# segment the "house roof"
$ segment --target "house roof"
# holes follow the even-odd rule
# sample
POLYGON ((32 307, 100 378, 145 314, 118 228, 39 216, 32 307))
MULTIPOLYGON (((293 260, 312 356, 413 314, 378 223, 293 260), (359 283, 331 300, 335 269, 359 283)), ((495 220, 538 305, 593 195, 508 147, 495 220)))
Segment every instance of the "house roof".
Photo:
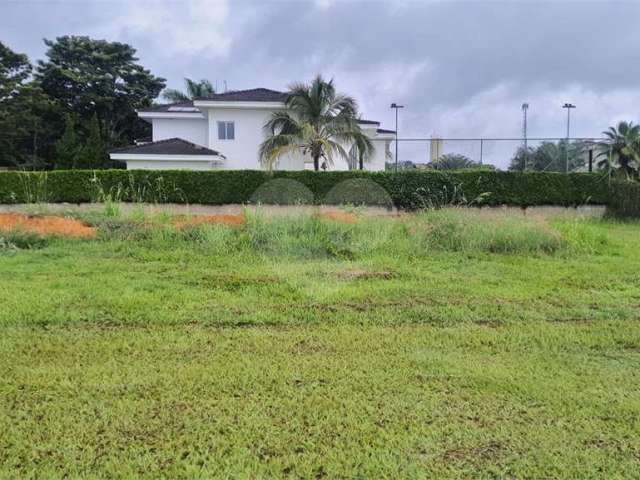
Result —
POLYGON ((195 98, 196 100, 215 101, 235 101, 258 102, 285 102, 288 93, 262 88, 256 88, 254 89, 230 91, 222 93, 209 94, 208 96, 195 98))
POLYGON ((183 113, 196 112, 201 112, 198 108, 193 105, 193 101, 189 101, 185 102, 180 102, 167 104, 155 105, 143 109, 139 109, 138 112, 179 112, 183 113))
POLYGON ((122 154, 159 155, 210 155, 222 156, 219 152, 187 141, 180 138, 172 138, 144 144, 125 147, 111 150, 110 153, 122 154))
MULTIPOLYGON (((196 100, 230 102, 285 102, 288 93, 262 88, 256 88, 254 89, 230 91, 222 93, 211 94, 209 96, 196 98, 196 100)), ((194 106, 194 100, 184 102, 179 102, 160 105, 156 105, 137 111, 143 113, 198 113, 201 111, 198 107, 194 106)), ((380 125, 379 121, 364 119, 358 119, 357 122, 363 125, 380 125)), ((377 133, 384 134, 394 134, 396 131, 377 128, 377 133)))

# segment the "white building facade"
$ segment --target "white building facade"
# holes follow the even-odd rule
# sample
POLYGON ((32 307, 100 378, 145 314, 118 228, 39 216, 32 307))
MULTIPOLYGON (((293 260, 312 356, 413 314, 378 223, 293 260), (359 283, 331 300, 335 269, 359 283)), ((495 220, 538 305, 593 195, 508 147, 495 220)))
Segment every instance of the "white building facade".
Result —
MULTIPOLYGON (((198 170, 221 169, 263 169, 259 157, 259 146, 265 140, 264 126, 274 112, 285 109, 286 93, 261 88, 257 89, 227 92, 188 102, 154 107, 138 111, 138 116, 152 124, 152 137, 150 142, 111 151, 111 159, 126 162, 128 169, 183 169, 198 170)), ((395 132, 381 129, 378 121, 359 120, 360 126, 372 141, 375 148, 373 156, 364 166, 365 170, 377 171, 385 169, 385 163, 390 161, 390 144, 395 138, 395 132)), ((277 170, 296 170, 313 169, 312 159, 299 154, 282 157, 276 166, 277 170)), ((328 170, 349 170, 349 164, 344 158, 334 158, 334 164, 326 166, 328 170)))

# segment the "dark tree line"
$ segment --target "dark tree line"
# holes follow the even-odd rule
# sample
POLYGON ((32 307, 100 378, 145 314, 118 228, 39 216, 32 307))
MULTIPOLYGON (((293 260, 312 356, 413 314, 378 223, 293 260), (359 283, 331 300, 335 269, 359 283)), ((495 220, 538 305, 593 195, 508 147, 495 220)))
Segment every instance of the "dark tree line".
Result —
POLYGON ((149 107, 165 86, 165 79, 153 75, 139 64, 135 49, 126 44, 93 39, 81 36, 64 36, 45 41, 47 48, 45 58, 32 65, 26 55, 14 52, 0 41, 0 166, 43 169, 48 168, 102 168, 112 166, 107 153, 110 148, 132 143, 135 138, 149 135, 149 125, 139 119, 135 109, 149 107))
POLYGON ((569 172, 578 171, 585 168, 586 162, 586 155, 589 148, 589 145, 582 141, 578 140, 569 142, 565 140, 561 140, 557 142, 544 141, 539 145, 535 147, 519 148, 511 160, 509 170, 514 171, 528 171, 569 172))

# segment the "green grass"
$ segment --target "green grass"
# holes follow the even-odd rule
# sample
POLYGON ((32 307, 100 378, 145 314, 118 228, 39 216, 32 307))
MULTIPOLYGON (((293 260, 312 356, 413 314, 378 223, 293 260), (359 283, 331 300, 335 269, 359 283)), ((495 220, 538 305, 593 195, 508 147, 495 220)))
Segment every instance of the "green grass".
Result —
POLYGON ((46 239, 35 249, 28 243, 0 249, 0 329, 0 478, 134 478, 640 478, 640 254, 640 224, 598 220, 530 218, 460 209, 429 212, 400 219, 368 219, 352 225, 306 217, 276 219, 251 215, 246 227, 202 226, 177 231, 167 215, 153 218, 94 215, 87 218, 100 228, 99 239, 87 240, 46 239))

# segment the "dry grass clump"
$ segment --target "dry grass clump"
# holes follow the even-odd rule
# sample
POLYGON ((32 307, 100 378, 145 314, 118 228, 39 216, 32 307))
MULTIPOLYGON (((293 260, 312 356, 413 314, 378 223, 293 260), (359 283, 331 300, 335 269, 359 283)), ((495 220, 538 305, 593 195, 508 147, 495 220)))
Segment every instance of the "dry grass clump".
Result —
POLYGON ((450 210, 429 211, 417 217, 417 222, 413 229, 423 246, 431 250, 464 251, 475 251, 495 253, 553 253, 567 246, 567 242, 559 232, 553 228, 542 218, 531 219, 515 215, 479 215, 473 210, 454 209, 450 210))
POLYGON ((323 220, 327 220, 332 221, 349 224, 354 224, 358 223, 359 219, 357 215, 353 213, 340 211, 330 211, 317 214, 316 217, 323 220))
POLYGON ((204 215, 178 216, 174 217, 173 222, 176 227, 180 228, 206 224, 218 224, 234 226, 243 226, 246 222, 244 215, 226 214, 220 214, 218 215, 204 215))

